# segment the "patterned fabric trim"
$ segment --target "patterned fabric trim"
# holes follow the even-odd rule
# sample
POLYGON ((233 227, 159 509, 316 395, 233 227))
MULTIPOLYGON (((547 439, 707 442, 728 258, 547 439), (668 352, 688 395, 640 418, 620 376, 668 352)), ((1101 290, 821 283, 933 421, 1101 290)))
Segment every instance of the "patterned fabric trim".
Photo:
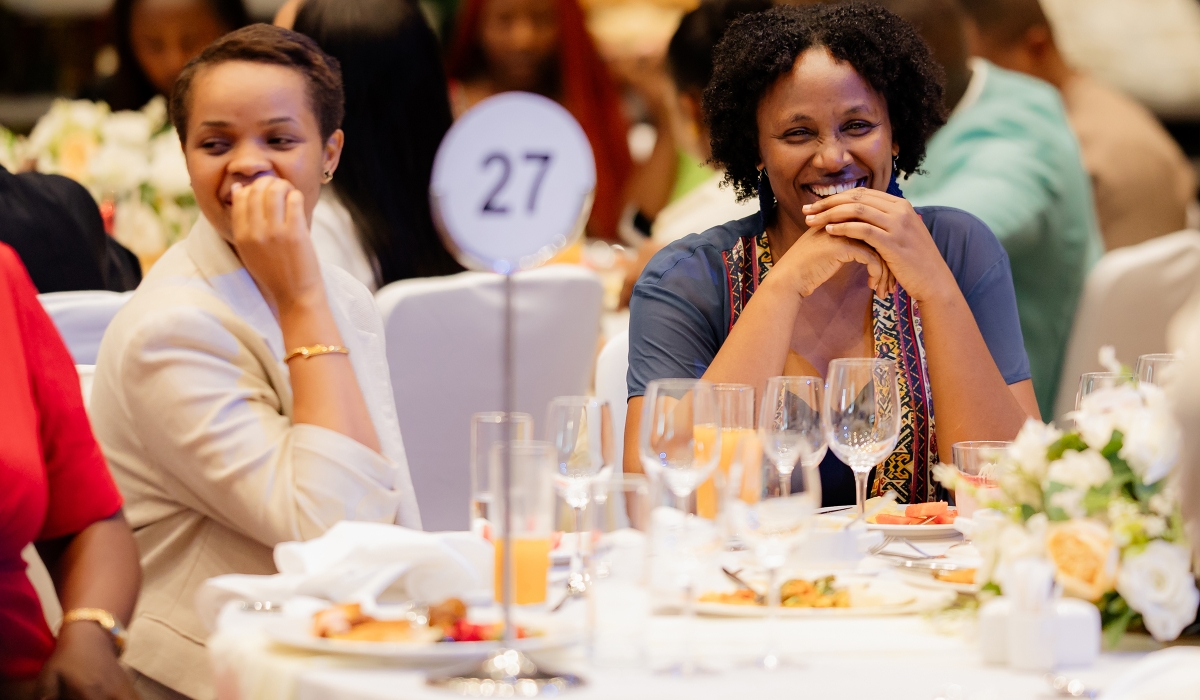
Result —
MULTIPOLYGON (((930 467, 939 461, 936 440, 932 393, 924 347, 919 308, 903 288, 897 285, 894 293, 885 300, 874 298, 872 310, 875 357, 897 361, 899 396, 902 405, 900 438, 894 451, 875 471, 876 476, 870 487, 871 495, 881 495, 888 490, 898 491, 900 502, 913 503, 945 499, 944 489, 930 478, 930 467)), ((765 231, 742 237, 723 256, 728 285, 730 307, 729 330, 736 323, 743 309, 774 263, 765 231)))

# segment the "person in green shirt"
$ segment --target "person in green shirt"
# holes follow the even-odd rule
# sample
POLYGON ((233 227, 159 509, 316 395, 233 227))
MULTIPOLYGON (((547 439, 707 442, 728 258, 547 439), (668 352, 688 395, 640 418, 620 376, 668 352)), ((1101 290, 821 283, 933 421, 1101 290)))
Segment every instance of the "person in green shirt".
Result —
POLYGON ((1030 361, 1034 386, 1042 416, 1051 417, 1074 315, 1087 273, 1104 252, 1088 177, 1084 169, 1079 148, 1057 91, 1049 84, 968 56, 962 11, 954 0, 887 0, 881 3, 915 25, 946 72, 945 102, 950 119, 929 141, 922 171, 901 182, 905 195, 915 205, 946 205, 966 210, 983 220, 1001 241, 1010 259, 1024 343, 1030 361))

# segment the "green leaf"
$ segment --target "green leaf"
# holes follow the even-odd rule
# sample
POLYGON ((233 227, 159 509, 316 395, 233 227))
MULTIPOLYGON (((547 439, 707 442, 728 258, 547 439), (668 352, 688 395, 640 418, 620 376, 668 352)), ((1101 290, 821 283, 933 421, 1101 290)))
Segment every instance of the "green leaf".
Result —
POLYGON ((1103 625, 1103 632, 1104 646, 1109 649, 1113 649, 1117 646, 1129 625, 1139 616, 1137 612, 1127 606, 1125 612, 1107 624, 1103 625))
POLYGON ((1081 452, 1087 449, 1087 445, 1083 440, 1079 433, 1073 432, 1063 436, 1049 447, 1047 452, 1047 456, 1050 461, 1054 461, 1060 459, 1065 451, 1069 450, 1073 450, 1081 452))
POLYGON ((999 585, 995 582, 989 581, 981 587, 981 592, 985 592, 992 593, 996 595, 1001 595, 1002 591, 999 585))
POLYGON ((1109 442, 1101 451, 1102 455, 1110 459, 1118 454, 1123 445, 1123 433, 1118 430, 1114 430, 1109 442))
POLYGON ((1036 514, 1036 510, 1031 505, 1027 504, 1021 504, 1020 508, 1021 512, 1022 521, 1028 521, 1032 516, 1036 514))
POLYGON ((1061 522, 1069 520, 1070 516, 1065 510, 1057 506, 1051 505, 1051 498, 1054 494, 1068 489, 1069 488, 1057 482, 1050 482, 1045 490, 1044 495, 1045 512, 1049 520, 1061 522))
POLYGON ((1108 504, 1111 500, 1111 496, 1112 490, 1106 484, 1098 487, 1091 487, 1085 492, 1082 503, 1088 515, 1093 516, 1099 513, 1103 513, 1107 511, 1108 504))

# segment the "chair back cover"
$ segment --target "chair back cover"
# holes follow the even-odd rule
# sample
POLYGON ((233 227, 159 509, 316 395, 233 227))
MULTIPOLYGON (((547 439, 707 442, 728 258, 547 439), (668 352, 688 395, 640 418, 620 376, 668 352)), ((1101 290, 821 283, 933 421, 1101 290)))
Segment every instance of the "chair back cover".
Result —
POLYGON ((1106 254, 1088 275, 1077 311, 1061 374, 1054 416, 1062 425, 1064 415, 1074 409, 1081 373, 1103 370, 1098 361, 1098 350, 1105 345, 1113 345, 1118 359, 1132 367, 1141 354, 1168 352, 1167 327, 1172 318, 1195 292, 1200 291, 1200 232, 1187 230, 1158 237, 1137 245, 1119 248, 1106 254))
POLYGON ((95 373, 95 365, 90 365, 78 364, 76 367, 80 382, 81 391, 85 409, 89 408, 91 394, 95 373))
POLYGON ((615 448, 615 470, 620 473, 623 463, 624 433, 626 421, 628 394, 627 378, 629 343, 629 332, 625 330, 610 338, 599 354, 596 365, 595 392, 597 397, 608 401, 612 411, 615 448))
POLYGON ((98 290, 44 293, 39 295, 39 299, 62 337, 76 364, 95 365, 98 347, 105 331, 112 319, 132 295, 133 291, 122 293, 98 290))
MULTIPOLYGON (((376 296, 384 324, 390 374, 411 475, 426 530, 467 530, 470 492, 469 465, 470 416, 475 412, 503 410, 503 352, 504 278, 491 273, 467 272, 445 277, 399 281, 383 287, 376 296)), ((554 265, 514 275, 513 288, 515 375, 515 409, 533 415, 536 438, 541 438, 548 402, 556 396, 587 394, 598 338, 603 289, 598 275, 581 267, 554 265)))

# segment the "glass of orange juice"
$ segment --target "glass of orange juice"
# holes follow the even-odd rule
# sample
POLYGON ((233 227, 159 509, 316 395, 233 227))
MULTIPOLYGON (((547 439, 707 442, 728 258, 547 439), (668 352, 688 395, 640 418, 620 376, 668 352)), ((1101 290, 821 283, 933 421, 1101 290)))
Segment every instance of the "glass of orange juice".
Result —
MULTIPOLYGON (((713 387, 719 413, 719 423, 722 434, 720 459, 718 465, 719 471, 702 484, 696 491, 696 513, 702 517, 716 519, 721 511, 720 503, 722 490, 720 482, 727 480, 734 453, 741 438, 755 432, 754 407, 754 388, 748 384, 716 383, 713 387)), ((716 426, 702 425, 695 428, 697 432, 704 430, 713 431, 716 426)))
POLYGON ((491 455, 491 482, 494 494, 493 509, 496 513, 495 564, 495 599, 503 604, 508 583, 513 591, 512 602, 517 605, 540 604, 546 602, 554 507, 554 478, 557 452, 552 444, 539 441, 513 441, 494 445, 491 455), (506 507, 511 511, 511 570, 505 575, 504 538, 506 523, 506 507), (505 449, 509 449, 510 475, 509 499, 503 498, 503 466, 505 449))

